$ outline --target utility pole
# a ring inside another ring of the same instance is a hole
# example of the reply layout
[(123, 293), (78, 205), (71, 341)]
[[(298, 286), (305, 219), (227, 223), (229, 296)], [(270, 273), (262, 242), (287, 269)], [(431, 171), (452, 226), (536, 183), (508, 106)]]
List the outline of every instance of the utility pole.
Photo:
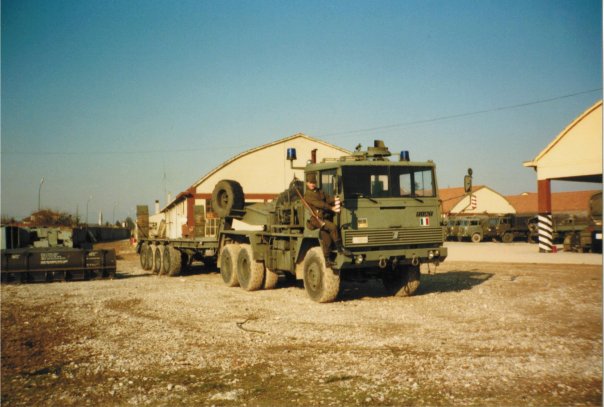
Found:
[(39, 185), (38, 202), (38, 211), (40, 211), (41, 207), (41, 189), (44, 182), (44, 177), (42, 177)]

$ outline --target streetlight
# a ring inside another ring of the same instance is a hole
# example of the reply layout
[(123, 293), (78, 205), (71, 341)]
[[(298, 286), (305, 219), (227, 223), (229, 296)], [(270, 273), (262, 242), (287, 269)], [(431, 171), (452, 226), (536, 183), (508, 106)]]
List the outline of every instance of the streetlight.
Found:
[(86, 226), (88, 226), (88, 214), (89, 202), (91, 201), (92, 197), (92, 195), (90, 195), (87, 201), (86, 210)]
[(42, 185), (44, 182), (44, 177), (42, 177), (39, 186), (38, 203), (38, 211), (40, 211), (41, 207), (41, 191)]

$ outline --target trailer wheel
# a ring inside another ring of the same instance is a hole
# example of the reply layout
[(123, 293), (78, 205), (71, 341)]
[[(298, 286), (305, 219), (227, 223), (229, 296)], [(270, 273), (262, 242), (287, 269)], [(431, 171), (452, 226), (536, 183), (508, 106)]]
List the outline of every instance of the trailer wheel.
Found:
[(314, 247), (307, 252), (304, 261), (304, 287), (309, 297), (316, 302), (323, 303), (331, 302), (336, 299), (339, 292), (340, 284), (340, 277), (331, 268), (326, 266), (323, 253), (321, 247)]
[(233, 210), (242, 210), (244, 206), (244, 195), (242, 187), (237, 181), (229, 180), (221, 180), (216, 185), (212, 193), (211, 204), (212, 202), (212, 208), (217, 215), (221, 218), (227, 217), (231, 215)]
[(471, 241), (474, 243), (480, 243), (482, 239), (482, 235), (481, 237), (480, 233), (474, 233), (471, 237)]
[(161, 265), (162, 261), (162, 256), (161, 249), (159, 245), (152, 245), (153, 253), (153, 267), (152, 269), (155, 274), (160, 274), (162, 269)]
[(239, 254), (240, 246), (235, 244), (226, 244), (222, 249), (220, 257), (220, 272), (223, 280), (225, 284), (229, 287), (235, 287), (239, 285), (238, 279), (236, 271), (238, 254)]
[(144, 242), (141, 246), (139, 254), (141, 268), (144, 270), (147, 270), (147, 252), (148, 244)]
[(514, 237), (512, 233), (506, 232), (502, 237), (502, 242), (505, 243), (510, 243), (513, 241)]
[(172, 277), (177, 276), (181, 274), (182, 262), (182, 257), (180, 251), (169, 245), (164, 246), (162, 261), (162, 274), (166, 274)]
[(415, 293), (420, 284), (420, 270), (419, 266), (406, 265), (408, 266), (399, 266), (394, 270), (385, 274), (382, 278), (383, 285), (388, 293), (395, 296), (402, 297), (410, 296)]
[(263, 288), (266, 289), (274, 289), (278, 283), (279, 275), (271, 270), (267, 268), (265, 268), (265, 272)]
[(154, 252), (152, 245), (147, 245), (144, 256), (145, 256), (145, 266), (144, 270), (149, 271), (153, 270)]
[(244, 244), (240, 246), (240, 250), (237, 259), (237, 275), (240, 286), (247, 291), (255, 291), (260, 289), (263, 285), (265, 271), (263, 262), (257, 261), (254, 259), (252, 247), (248, 244)]

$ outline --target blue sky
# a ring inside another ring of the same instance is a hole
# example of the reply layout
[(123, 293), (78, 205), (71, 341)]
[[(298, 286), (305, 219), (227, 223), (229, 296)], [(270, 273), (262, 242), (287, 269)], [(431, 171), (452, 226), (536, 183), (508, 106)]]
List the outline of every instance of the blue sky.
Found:
[[(88, 204), (91, 221), (102, 209), (106, 221), (133, 216), (137, 204), (165, 203), (165, 191), (174, 196), (216, 166), (244, 150), (300, 132), (349, 149), (383, 138), (392, 151), (410, 150), (412, 160), (435, 160), (441, 187), (460, 186), (467, 167), (473, 167), (475, 183), (487, 185), (506, 195), (536, 190), (536, 174), (521, 163), (532, 159), (567, 125), (602, 96), (602, 2), (577, 0), (317, 1), (53, 0), (2, 0), (1, 213), (22, 218), (37, 208), (40, 178), (44, 177), (41, 195), (42, 206), (83, 215)], [(601, 188), (600, 184), (553, 183), (553, 190)]]

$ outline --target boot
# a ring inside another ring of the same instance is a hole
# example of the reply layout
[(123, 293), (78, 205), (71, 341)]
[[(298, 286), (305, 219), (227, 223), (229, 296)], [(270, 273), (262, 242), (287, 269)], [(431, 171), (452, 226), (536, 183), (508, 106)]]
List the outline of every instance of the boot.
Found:
[(326, 256), (325, 259), (325, 263), (326, 267), (331, 268), (335, 267), (336, 265), (336, 263), (335, 262), (331, 260), (329, 256)]
[(343, 247), (341, 240), (337, 240), (339, 241), (336, 241), (336, 246), (338, 253), (345, 255), (343, 256), (351, 257), (353, 256), (352, 252), (351, 252), (347, 249)]

